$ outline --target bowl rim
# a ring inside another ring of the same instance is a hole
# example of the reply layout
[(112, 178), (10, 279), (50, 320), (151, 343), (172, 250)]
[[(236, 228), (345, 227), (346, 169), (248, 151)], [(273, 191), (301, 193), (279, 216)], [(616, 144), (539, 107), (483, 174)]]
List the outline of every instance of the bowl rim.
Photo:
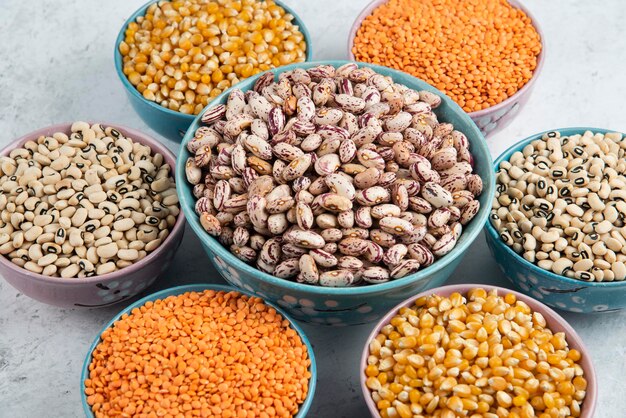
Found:
[[(122, 56), (119, 50), (120, 43), (124, 40), (126, 28), (140, 16), (144, 16), (146, 11), (152, 4), (159, 2), (163, 0), (151, 0), (138, 8), (124, 23), (118, 33), (114, 47), (114, 62), (115, 70), (125, 89), (130, 94), (153, 109), (161, 111), (168, 115), (181, 117), (191, 122), (195, 119), (196, 115), (183, 113), (166, 108), (155, 102), (147, 100), (139, 92), (136, 87), (132, 85), (126, 76), (123, 72), (123, 67)], [(278, 5), (284, 9), (287, 13), (293, 15), (300, 31), (303, 35), (307, 48), (306, 53), (305, 62), (312, 60), (312, 42), (310, 34), (303, 20), (296, 14), (292, 8), (284, 3), (283, 0), (272, 0)], [(209, 103), (215, 99), (214, 97)]]
[[(607, 288), (622, 287), (626, 286), (626, 280), (622, 281), (602, 282), (592, 281), (588, 282), (567, 277), (555, 273), (541, 268), (535, 264), (528, 261), (502, 242), (496, 230), (488, 219), (485, 225), (486, 232), (499, 248), (503, 248), (507, 255), (512, 256), (535, 274), (546, 276), (551, 280), (558, 281), (571, 285), (601, 288), (605, 287)], [(494, 162), (493, 171), (497, 173), (500, 163), (506, 160), (508, 161), (513, 153), (521, 150), (532, 141), (539, 139), (548, 132), (557, 131), (566, 136), (582, 134), (586, 131), (605, 134), (611, 132), (620, 132), (615, 130), (587, 127), (567, 127), (569, 128), (551, 129), (535, 134), (519, 141), (511, 146), (500, 155)], [(622, 133), (625, 137), (626, 134)]]
[(315, 393), (317, 380), (317, 366), (313, 347), (304, 331), (297, 322), (290, 317), (283, 309), (253, 293), (243, 289), (239, 289), (229, 285), (213, 284), (192, 284), (172, 287), (150, 294), (133, 303), (121, 310), (110, 319), (98, 332), (94, 340), (89, 347), (81, 369), (80, 393), (83, 410), (88, 418), (95, 416), (87, 403), (87, 397), (85, 393), (85, 381), (89, 376), (89, 366), (91, 363), (93, 351), (101, 341), (101, 335), (125, 314), (129, 314), (136, 308), (142, 306), (149, 301), (153, 301), (159, 299), (164, 299), (170, 296), (179, 295), (188, 292), (201, 292), (205, 290), (225, 291), (229, 292), (233, 291), (247, 296), (261, 299), (266, 305), (271, 307), (283, 316), (289, 322), (291, 327), (297, 332), (307, 349), (308, 355), (311, 362), (309, 369), (311, 374), (307, 396), (304, 401), (300, 406), (298, 412), (293, 418), (305, 418), (312, 404)]
[(380, 418), (377, 407), (372, 399), (370, 391), (365, 382), (365, 370), (369, 353), (369, 344), (378, 334), (383, 326), (397, 313), (400, 308), (412, 305), (414, 301), (423, 296), (429, 296), (433, 294), (448, 295), (455, 292), (459, 292), (464, 296), (470, 290), (476, 288), (482, 288), (487, 291), (496, 290), (500, 296), (507, 293), (514, 294), (518, 300), (525, 302), (533, 311), (541, 313), (544, 317), (549, 328), (556, 324), (563, 329), (566, 334), (568, 346), (578, 349), (583, 356), (583, 362), (587, 365), (583, 368), (588, 383), (586, 397), (583, 403), (586, 407), (581, 413), (581, 418), (593, 418), (598, 398), (598, 383), (595, 369), (590, 352), (585, 345), (582, 339), (571, 325), (558, 313), (543, 303), (527, 295), (514, 290), (498, 286), (486, 284), (470, 284), (447, 285), (426, 290), (408, 298), (395, 306), (376, 323), (366, 340), (363, 348), (359, 364), (359, 379), (362, 392), (369, 410), (373, 417)]
[[(69, 285), (103, 283), (120, 278), (120, 276), (137, 272), (154, 259), (156, 260), (163, 252), (173, 244), (172, 239), (184, 231), (185, 221), (184, 211), (180, 210), (175, 223), (169, 234), (159, 247), (137, 262), (131, 265), (110, 273), (82, 278), (65, 278), (48, 276), (30, 271), (14, 264), (4, 255), (0, 255), (0, 264), (5, 267), (18, 273), (22, 276), (35, 281), (64, 285)], [(171, 175), (176, 183), (175, 169), (176, 159), (173, 153), (164, 145), (149, 135), (123, 125), (90, 120), (86, 121), (90, 126), (96, 123), (119, 130), (136, 142), (149, 146), (152, 151), (162, 154), (171, 168)], [(35, 140), (42, 135), (50, 135), (56, 132), (68, 132), (73, 122), (67, 122), (47, 126), (28, 133), (12, 141), (0, 151), (0, 156), (6, 156), (14, 149), (23, 145), (30, 140)]]
[[(425, 278), (439, 271), (449, 264), (458, 256), (462, 256), (479, 235), (488, 218), (491, 209), (482, 205), (472, 222), (476, 227), (469, 231), (464, 230), (462, 236), (467, 238), (453, 248), (451, 252), (424, 269), (408, 276), (383, 283), (357, 287), (325, 287), (311, 285), (274, 277), (240, 260), (218, 241), (207, 233), (201, 226), (194, 209), (196, 202), (189, 202), (183, 188), (191, 188), (187, 181), (176, 184), (181, 207), (187, 215), (189, 224), (202, 243), (210, 248), (211, 252), (223, 258), (227, 264), (245, 272), (261, 282), (268, 283), (275, 286), (305, 293), (325, 296), (332, 295), (343, 295), (358, 296), (369, 295), (389, 290), (393, 290)], [(372, 64), (342, 60), (325, 60), (293, 64), (268, 71), (278, 71), (282, 72), (301, 67), (308, 68), (319, 65), (328, 65), (339, 66), (349, 63), (353, 63), (380, 71), (391, 71), (395, 77), (402, 76), (426, 85), (441, 95), (442, 99), (450, 109), (464, 119), (471, 129), (471, 133), (465, 135), (475, 137), (477, 142), (470, 145), (481, 150), (487, 160), (485, 164), (493, 164), (484, 136), (473, 120), (451, 99), (429, 84), (410, 75), (393, 69)], [(186, 146), (194, 134), (189, 128), (181, 142), (177, 162), (177, 173), (185, 178)], [(495, 175), (492, 170), (487, 170), (491, 177), (483, 180), (484, 187), (482, 193), (487, 195), (487, 201), (491, 202), (495, 193)], [(214, 99), (215, 104), (227, 97), (235, 86), (230, 88)], [(245, 80), (252, 84), (265, 72)], [(190, 128), (200, 122), (203, 111), (195, 119)]]
[[(479, 119), (497, 112), (519, 100), (526, 92), (530, 91), (543, 68), (546, 54), (546, 38), (539, 22), (524, 3), (520, 0), (506, 0), (513, 7), (520, 10), (526, 14), (539, 35), (541, 44), (541, 50), (537, 57), (537, 65), (530, 80), (512, 95), (501, 102), (487, 108), (475, 111), (469, 112), (470, 117), (474, 119)], [(367, 16), (371, 15), (374, 10), (384, 3), (390, 0), (372, 0), (360, 13), (354, 21), (350, 30), (347, 47), (348, 51), (348, 58), (354, 60), (355, 58), (352, 49), (356, 35), (363, 21)]]

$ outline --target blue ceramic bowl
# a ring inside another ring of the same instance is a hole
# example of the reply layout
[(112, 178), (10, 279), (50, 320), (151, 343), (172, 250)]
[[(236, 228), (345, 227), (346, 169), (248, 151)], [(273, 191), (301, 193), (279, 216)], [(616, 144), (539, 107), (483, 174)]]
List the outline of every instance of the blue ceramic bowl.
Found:
[[(626, 281), (616, 282), (586, 282), (570, 278), (545, 270), (526, 260), (501, 241), (497, 231), (488, 220), (485, 227), (487, 244), (506, 278), (523, 292), (551, 307), (567, 311), (581, 313), (603, 312), (620, 310), (626, 308)], [(521, 141), (511, 147), (500, 156), (493, 164), (496, 172), (501, 162), (508, 160), (514, 152), (520, 151), (531, 142), (542, 137), (547, 131), (532, 136)], [(603, 133), (614, 132), (606, 129), (575, 127), (574, 128), (556, 129), (563, 136), (581, 134), (588, 130), (597, 133)]]
[[(409, 276), (382, 284), (345, 288), (332, 288), (303, 284), (271, 276), (240, 260), (203, 229), (194, 210), (195, 200), (190, 183), (181, 181), (176, 184), (181, 206), (192, 229), (196, 233), (214, 266), (229, 283), (252, 292), (285, 308), (292, 317), (305, 322), (334, 325), (352, 325), (372, 322), (384, 315), (388, 310), (411, 295), (444, 283), (458, 265), (469, 246), (477, 237), (486, 222), (495, 190), (495, 179), (492, 167), (492, 160), (482, 133), (467, 114), (449, 98), (430, 85), (405, 73), (375, 65), (359, 63), (359, 65), (369, 67), (382, 74), (390, 76), (397, 82), (418, 90), (426, 90), (439, 94), (442, 98), (442, 103), (436, 110), (439, 120), (453, 123), (455, 127), (468, 137), (475, 164), (475, 169), (484, 181), (484, 190), (479, 199), (481, 206), (479, 213), (465, 228), (457, 244), (451, 252), (430, 266)], [(185, 162), (191, 155), (185, 146), (200, 125), (200, 116), (191, 125), (182, 142), (177, 161), (177, 176), (185, 176)], [(323, 64), (341, 66), (348, 61), (326, 61), (296, 64), (273, 70), (277, 74), (297, 68), (308, 68)], [(236, 88), (246, 91), (252, 88), (258, 76), (239, 83)], [(212, 105), (226, 102), (230, 89), (213, 100)]]
[[(155, 131), (161, 135), (169, 139), (177, 142), (181, 140), (190, 124), (194, 121), (195, 116), (181, 113), (164, 107), (152, 101), (146, 100), (130, 82), (123, 72), (123, 61), (118, 46), (125, 38), (125, 32), (129, 24), (135, 21), (138, 16), (143, 16), (149, 6), (161, 0), (153, 0), (144, 5), (131, 15), (121, 28), (116, 40), (114, 52), (115, 69), (125, 89), (132, 107), (146, 124)], [(307, 46), (306, 55), (306, 61), (312, 60), (312, 49), (311, 38), (309, 33), (301, 18), (289, 7), (279, 0), (275, 0), (275, 3), (283, 8), (288, 13), (294, 16), (294, 21), (303, 35)]]
[[(93, 418), (94, 414), (87, 402), (87, 397), (85, 393), (84, 381), (89, 377), (89, 366), (92, 360), (92, 355), (95, 348), (101, 341), (100, 336), (105, 330), (109, 328), (125, 314), (129, 314), (134, 309), (144, 305), (147, 302), (165, 298), (172, 295), (179, 295), (188, 292), (201, 292), (205, 290), (226, 291), (236, 291), (249, 296), (256, 296), (249, 292), (227, 286), (217, 285), (185, 285), (166, 289), (147, 296), (128, 306), (113, 318), (99, 331), (98, 335), (90, 347), (82, 368), (80, 392), (83, 409), (86, 417)], [(303, 330), (281, 309), (266, 301), (265, 303), (275, 309), (288, 320), (292, 328), (296, 331), (307, 348), (308, 354), (311, 361), (310, 369), (311, 375), (308, 394), (304, 402), (300, 407), (298, 414), (293, 418), (305, 418), (313, 401), (316, 385), (317, 375), (317, 371), (313, 348)]]

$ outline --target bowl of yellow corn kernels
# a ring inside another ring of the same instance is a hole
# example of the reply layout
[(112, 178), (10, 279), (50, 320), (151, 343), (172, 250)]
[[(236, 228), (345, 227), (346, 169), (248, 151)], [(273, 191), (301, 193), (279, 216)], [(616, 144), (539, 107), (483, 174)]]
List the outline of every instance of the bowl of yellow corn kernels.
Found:
[(236, 1), (204, 0), (159, 1), (154, 0), (141, 7), (124, 24), (118, 35), (115, 47), (115, 67), (133, 108), (151, 128), (168, 139), (179, 141), (195, 117), (214, 98), (243, 79), (275, 67), (310, 60), (312, 55), (310, 36), (302, 21), (290, 8), (276, 0), (240, 0)]
[(581, 339), (570, 325), (554, 311), (532, 298), (508, 289), (491, 286), (470, 284), (446, 286), (429, 290), (412, 297), (391, 310), (375, 327), (368, 339), (361, 358), (361, 387), (372, 418), (408, 418), (416, 416), (434, 416), (444, 418), (463, 416), (501, 417), (506, 416), (547, 418), (561, 416), (593, 418), (597, 396), (597, 382), (591, 359)]

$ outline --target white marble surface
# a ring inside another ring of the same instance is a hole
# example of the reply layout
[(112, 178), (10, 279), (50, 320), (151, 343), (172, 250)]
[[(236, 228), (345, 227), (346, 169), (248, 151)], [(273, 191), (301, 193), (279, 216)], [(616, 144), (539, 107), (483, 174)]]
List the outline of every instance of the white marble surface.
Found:
[[(150, 131), (131, 109), (113, 67), (113, 45), (117, 32), (124, 21), (145, 0), (65, 0), (1, 0), (0, 17), (0, 145), (4, 146), (14, 138), (49, 124), (80, 119), (96, 119), (124, 124), (144, 131)], [(547, 61), (532, 97), (510, 126), (489, 140), (493, 155), (497, 155), (513, 143), (535, 132), (566, 126), (594, 126), (626, 131), (624, 100), (626, 96), (626, 40), (622, 25), (626, 18), (626, 4), (621, 0), (586, 1), (580, 0), (527, 0), (527, 4), (541, 22), (547, 38)], [(82, 415), (80, 403), (80, 370), (87, 349), (99, 330), (122, 306), (96, 310), (57, 309), (28, 299), (0, 280), (0, 418), (77, 417)], [(367, 415), (360, 391), (357, 365), (362, 346), (371, 327), (366, 325), (347, 329), (304, 327), (315, 347), (319, 368), (318, 389), (310, 416), (324, 418), (363, 417)], [(626, 361), (626, 312), (593, 316), (565, 314), (590, 349), (599, 379), (600, 393), (596, 417), (604, 418), (624, 417)], [(313, 37), (315, 59), (346, 59), (346, 39), (352, 21), (369, 0), (288, 0), (306, 23)], [(175, 263), (165, 276), (151, 291), (175, 285), (199, 282), (221, 282), (189, 230)], [(449, 283), (492, 283), (508, 286), (489, 254), (481, 235)], [(174, 151), (178, 144), (165, 141)]]

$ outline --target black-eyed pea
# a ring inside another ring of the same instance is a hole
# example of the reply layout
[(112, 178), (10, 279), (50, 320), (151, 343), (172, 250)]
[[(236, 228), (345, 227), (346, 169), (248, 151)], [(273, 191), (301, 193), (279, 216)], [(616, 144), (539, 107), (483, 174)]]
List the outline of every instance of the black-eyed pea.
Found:
[[(131, 261), (131, 262), (137, 260), (139, 257), (139, 251), (135, 249), (125, 248), (120, 248), (117, 253), (117, 256), (120, 260)], [(127, 243), (123, 246), (128, 247)]]
[(21, 267), (25, 268), (25, 269), (35, 273), (39, 273), (39, 274), (43, 272), (43, 267), (32, 261), (25, 261), (24, 259), (20, 258), (13, 258), (11, 261), (15, 264), (19, 265)]
[(83, 237), (82, 235), (82, 231), (81, 231), (77, 229), (71, 229), (69, 235), (69, 244), (73, 247), (79, 247), (83, 245), (84, 243)]
[(161, 245), (162, 241), (162, 239), (158, 238), (155, 239), (150, 241), (145, 245), (144, 249), (149, 252), (153, 251)]
[(80, 271), (80, 267), (76, 264), (69, 264), (69, 265), (65, 267), (60, 270), (60, 274), (62, 278), (69, 278), (76, 277)]
[(5, 255), (6, 255), (13, 251), (14, 247), (13, 248), (13, 243), (10, 241), (0, 245), (0, 254)]

